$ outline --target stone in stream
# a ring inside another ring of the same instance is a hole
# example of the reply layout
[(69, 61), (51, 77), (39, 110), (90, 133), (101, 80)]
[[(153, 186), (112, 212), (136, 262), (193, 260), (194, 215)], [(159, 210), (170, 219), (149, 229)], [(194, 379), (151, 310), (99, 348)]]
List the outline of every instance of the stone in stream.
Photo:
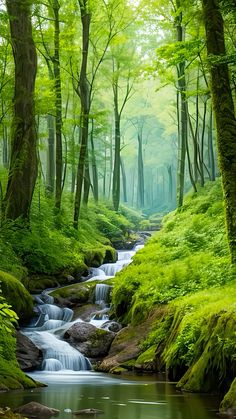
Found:
[(23, 371), (30, 371), (40, 367), (42, 362), (43, 357), (42, 353), (33, 343), (30, 339), (18, 331), (16, 332), (17, 344), (17, 350), (16, 354), (18, 362), (20, 366)]
[(98, 414), (103, 414), (105, 413), (101, 410), (96, 409), (92, 408), (88, 409), (83, 409), (78, 411), (74, 411), (73, 414), (76, 415), (92, 415), (96, 416)]
[(105, 330), (99, 329), (91, 324), (87, 323), (83, 323), (77, 322), (67, 330), (64, 337), (69, 343), (81, 352), (84, 356), (91, 358), (99, 358), (107, 355), (112, 342), (115, 336), (115, 333)]
[(57, 416), (60, 412), (61, 411), (53, 408), (50, 408), (39, 403), (33, 401), (26, 404), (18, 408), (14, 409), (14, 412), (20, 414), (25, 415), (29, 418), (38, 418), (40, 419), (49, 418), (52, 416)]

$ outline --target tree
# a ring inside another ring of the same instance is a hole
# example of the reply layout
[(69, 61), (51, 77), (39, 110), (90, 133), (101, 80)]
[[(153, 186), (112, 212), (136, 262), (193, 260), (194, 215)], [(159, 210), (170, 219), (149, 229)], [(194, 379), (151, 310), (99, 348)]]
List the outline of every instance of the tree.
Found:
[(226, 51), (224, 33), (223, 20), (219, 5), (218, 0), (202, 0), (204, 20), (206, 33), (207, 47), (211, 78), (211, 87), (213, 102), (213, 106), (215, 114), (217, 131), (217, 140), (224, 195), (226, 212), (226, 218), (228, 237), (232, 263), (236, 263), (236, 165), (236, 122), (234, 106), (231, 89), (228, 65), (226, 59)]
[(37, 64), (37, 60), (35, 47), (32, 35), (31, 17), (30, 4), (28, 0), (6, 0), (6, 5), (10, 20), (10, 29), (12, 46), (15, 65), (15, 92), (13, 101), (14, 105), (14, 113), (12, 125), (12, 148), (7, 188), (4, 200), (4, 215), (6, 219), (14, 220), (21, 216), (28, 221), (29, 213), (37, 175), (37, 155), (36, 144), (37, 142), (35, 124), (35, 114), (34, 93)]

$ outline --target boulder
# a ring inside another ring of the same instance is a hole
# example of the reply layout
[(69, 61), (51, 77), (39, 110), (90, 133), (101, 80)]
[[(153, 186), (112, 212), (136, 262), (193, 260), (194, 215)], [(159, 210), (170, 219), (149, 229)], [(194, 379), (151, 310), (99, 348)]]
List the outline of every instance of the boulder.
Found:
[(91, 358), (99, 358), (103, 357), (107, 355), (112, 342), (115, 336), (115, 333), (105, 330), (99, 329), (91, 324), (78, 322), (71, 326), (67, 331), (63, 337), (73, 346), (77, 349), (85, 356)]
[(42, 353), (31, 341), (30, 339), (21, 333), (22, 332), (17, 331), (16, 333), (17, 343), (17, 348), (16, 355), (18, 362), (20, 366), (23, 371), (30, 371), (34, 369), (39, 368), (41, 364), (43, 358)]
[(14, 412), (20, 414), (25, 415), (30, 418), (41, 418), (39, 419), (45, 418), (49, 418), (52, 416), (57, 416), (60, 412), (59, 410), (52, 408), (50, 408), (39, 403), (33, 401), (26, 404), (18, 408), (14, 409)]
[(102, 325), (102, 329), (117, 333), (118, 332), (122, 329), (122, 325), (120, 323), (113, 321), (108, 321)]

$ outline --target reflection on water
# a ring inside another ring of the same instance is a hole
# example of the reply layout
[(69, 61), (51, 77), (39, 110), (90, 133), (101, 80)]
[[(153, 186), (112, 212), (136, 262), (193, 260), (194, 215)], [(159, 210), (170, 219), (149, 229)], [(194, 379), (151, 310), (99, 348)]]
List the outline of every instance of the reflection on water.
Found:
[(65, 408), (74, 411), (87, 408), (94, 408), (105, 411), (103, 415), (98, 416), (102, 419), (207, 419), (217, 418), (217, 410), (218, 402), (215, 397), (186, 393), (176, 392), (174, 384), (166, 382), (155, 381), (155, 376), (132, 377), (127, 380), (99, 373), (87, 372), (62, 375), (61, 372), (50, 374), (40, 373), (31, 375), (35, 379), (48, 383), (48, 387), (46, 388), (5, 393), (0, 394), (0, 406), (5, 406), (16, 407), (27, 403), (31, 401), (35, 401), (54, 408), (62, 410), (58, 419), (70, 419), (75, 416), (70, 413), (64, 412)]

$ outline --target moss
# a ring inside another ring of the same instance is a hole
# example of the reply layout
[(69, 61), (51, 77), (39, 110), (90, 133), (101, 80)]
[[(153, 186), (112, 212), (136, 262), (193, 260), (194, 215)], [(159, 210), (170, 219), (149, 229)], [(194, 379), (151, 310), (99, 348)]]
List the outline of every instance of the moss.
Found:
[[(34, 388), (38, 387), (38, 384), (33, 380), (24, 374), (20, 369), (17, 363), (16, 359), (12, 359), (11, 361), (3, 359), (4, 358), (0, 357), (0, 388), (4, 389), (8, 389), (12, 390), (13, 389), (30, 388)], [(15, 358), (15, 353), (14, 356)]]
[(138, 368), (145, 369), (151, 365), (152, 365), (152, 369), (155, 362), (156, 356), (156, 345), (153, 345), (140, 355), (135, 362), (135, 367)]
[(109, 372), (112, 374), (120, 375), (121, 374), (126, 372), (127, 371), (126, 368), (121, 367), (119, 366), (120, 367), (115, 367), (110, 370)]
[(221, 403), (220, 408), (220, 412), (223, 413), (224, 413), (228, 411), (228, 409), (234, 409), (232, 410), (236, 411), (236, 377), (231, 384), (229, 391), (226, 394), (224, 398)]
[(69, 299), (71, 301), (75, 301), (78, 303), (86, 303), (89, 299), (91, 291), (95, 288), (95, 284), (91, 283), (87, 283), (75, 284), (59, 288), (50, 293), (55, 299), (55, 301), (61, 302), (62, 304), (64, 299), (65, 300)]
[(32, 317), (33, 311), (33, 302), (32, 298), (29, 293), (21, 282), (13, 276), (5, 272), (0, 271), (0, 277), (1, 287), (3, 295), (6, 299), (7, 302), (11, 305), (13, 309), (17, 314), (20, 320), (25, 321)]

